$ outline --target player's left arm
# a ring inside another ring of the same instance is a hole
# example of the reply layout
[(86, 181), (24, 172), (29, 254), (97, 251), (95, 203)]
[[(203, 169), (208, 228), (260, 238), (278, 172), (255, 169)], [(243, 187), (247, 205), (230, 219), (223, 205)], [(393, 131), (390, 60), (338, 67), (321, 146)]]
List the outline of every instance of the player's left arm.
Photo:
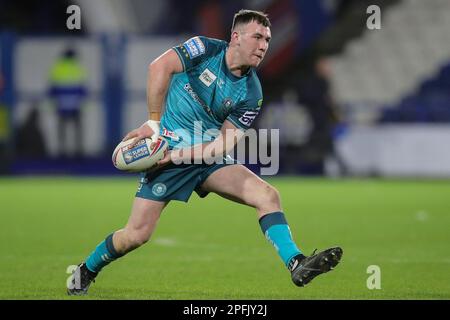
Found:
[(202, 159), (206, 161), (228, 154), (245, 134), (244, 130), (238, 127), (226, 119), (221, 128), (220, 133), (212, 142), (209, 142), (195, 145), (189, 148), (175, 149), (168, 153), (163, 159), (158, 162), (158, 165), (163, 165), (168, 163), (171, 161), (177, 163), (185, 161), (190, 161), (191, 164), (193, 160), (198, 160)]

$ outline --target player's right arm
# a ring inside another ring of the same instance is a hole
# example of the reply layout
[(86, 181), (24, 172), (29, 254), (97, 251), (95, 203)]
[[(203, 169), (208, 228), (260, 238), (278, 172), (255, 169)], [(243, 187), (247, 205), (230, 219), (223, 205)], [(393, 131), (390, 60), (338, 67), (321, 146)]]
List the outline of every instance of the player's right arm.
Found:
[(178, 55), (173, 49), (169, 49), (164, 53), (153, 61), (151, 63), (148, 68), (146, 89), (147, 93), (147, 106), (149, 117), (148, 121), (138, 128), (131, 131), (124, 137), (123, 141), (134, 138), (134, 143), (143, 138), (150, 137), (154, 140), (159, 134), (159, 123), (161, 116), (163, 103), (173, 74), (183, 72), (183, 65)]
[(174, 49), (170, 49), (154, 60), (148, 67), (147, 84), (147, 103), (150, 120), (159, 121), (161, 117), (161, 110), (170, 82), (172, 75), (183, 71), (183, 66), (181, 61)]

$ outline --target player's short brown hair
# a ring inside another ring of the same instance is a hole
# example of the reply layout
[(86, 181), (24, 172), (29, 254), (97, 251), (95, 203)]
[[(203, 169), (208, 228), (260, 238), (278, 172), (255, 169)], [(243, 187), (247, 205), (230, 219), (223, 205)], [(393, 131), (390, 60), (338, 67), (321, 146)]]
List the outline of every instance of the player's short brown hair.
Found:
[(265, 27), (270, 27), (271, 25), (270, 21), (269, 20), (268, 15), (263, 12), (259, 11), (243, 9), (242, 9), (234, 15), (233, 22), (231, 30), (233, 31), (237, 25), (240, 25), (249, 23), (253, 21), (255, 21), (261, 24)]

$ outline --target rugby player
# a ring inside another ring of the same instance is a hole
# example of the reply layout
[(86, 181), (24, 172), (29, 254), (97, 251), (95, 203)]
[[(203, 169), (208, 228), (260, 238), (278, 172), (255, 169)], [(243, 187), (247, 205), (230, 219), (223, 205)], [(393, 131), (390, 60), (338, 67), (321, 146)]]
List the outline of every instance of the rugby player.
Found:
[[(292, 238), (291, 232), (281, 207), (280, 194), (276, 189), (244, 166), (226, 156), (244, 134), (260, 111), (263, 99), (261, 84), (255, 71), (266, 55), (271, 38), (270, 22), (266, 13), (250, 10), (240, 10), (233, 18), (230, 42), (198, 36), (168, 50), (149, 65), (147, 84), (147, 100), (149, 120), (125, 136), (124, 141), (133, 137), (137, 141), (145, 137), (155, 138), (164, 133), (169, 137), (169, 151), (153, 170), (141, 173), (140, 185), (136, 194), (130, 217), (125, 227), (109, 234), (75, 270), (72, 276), (72, 285), (68, 290), (69, 295), (87, 295), (89, 286), (103, 267), (147, 242), (154, 231), (163, 210), (171, 200), (187, 201), (194, 190), (201, 198), (212, 192), (228, 199), (255, 208), (263, 234), (271, 242), (290, 273), (292, 281), (298, 286), (304, 286), (316, 276), (329, 271), (337, 265), (343, 253), (342, 248), (334, 247), (310, 256), (303, 255)], [(209, 157), (221, 157), (223, 161), (211, 163), (205, 157), (205, 149), (213, 150)], [(216, 128), (217, 135), (207, 133)]]

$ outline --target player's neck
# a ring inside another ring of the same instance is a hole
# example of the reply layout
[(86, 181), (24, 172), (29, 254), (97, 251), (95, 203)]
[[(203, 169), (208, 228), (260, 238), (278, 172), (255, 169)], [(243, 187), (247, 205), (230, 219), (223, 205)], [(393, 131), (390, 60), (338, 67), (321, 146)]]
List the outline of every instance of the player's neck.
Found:
[(244, 65), (239, 61), (241, 60), (237, 52), (236, 52), (231, 48), (230, 48), (226, 51), (225, 58), (225, 59), (227, 67), (232, 74), (238, 77), (241, 77), (247, 73), (250, 67), (248, 65)]

